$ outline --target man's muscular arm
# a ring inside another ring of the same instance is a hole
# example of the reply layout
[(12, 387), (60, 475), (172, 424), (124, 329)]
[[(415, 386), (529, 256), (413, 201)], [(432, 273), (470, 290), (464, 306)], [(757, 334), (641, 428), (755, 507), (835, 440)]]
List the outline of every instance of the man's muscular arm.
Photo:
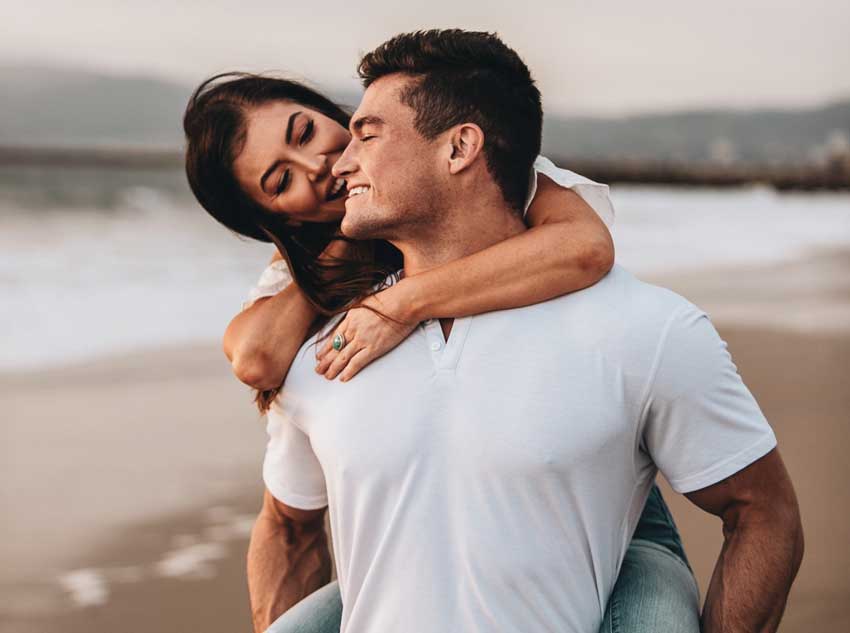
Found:
[(777, 630), (791, 586), (801, 563), (803, 552), (803, 534), (796, 497), (788, 474), (778, 452), (774, 450), (734, 475), (716, 484), (686, 495), (694, 504), (723, 519), (724, 543), (711, 579), (702, 616), (703, 633), (772, 633)]
[(247, 570), (253, 625), (256, 633), (264, 631), (283, 613), (302, 599), (329, 582), (331, 578), (331, 559), (324, 527), (325, 508), (314, 510), (301, 510), (287, 506), (273, 497), (269, 491), (265, 489), (263, 505), (252, 532), (248, 551)]

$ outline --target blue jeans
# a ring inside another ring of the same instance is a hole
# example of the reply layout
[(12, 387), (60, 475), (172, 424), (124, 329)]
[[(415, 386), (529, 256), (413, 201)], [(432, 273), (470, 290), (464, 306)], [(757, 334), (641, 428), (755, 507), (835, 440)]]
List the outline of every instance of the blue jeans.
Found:
[[(657, 486), (653, 487), (623, 562), (619, 575), (607, 605), (600, 633), (699, 633), (699, 597), (697, 585), (688, 562), (675, 524)], [(343, 606), (336, 580), (311, 594), (290, 609), (271, 625), (266, 633), (339, 633)]]

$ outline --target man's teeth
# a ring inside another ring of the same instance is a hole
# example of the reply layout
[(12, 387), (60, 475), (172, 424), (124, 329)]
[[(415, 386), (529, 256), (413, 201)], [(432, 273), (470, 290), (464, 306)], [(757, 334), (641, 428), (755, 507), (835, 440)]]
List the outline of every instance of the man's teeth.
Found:
[(351, 189), (348, 193), (349, 198), (366, 192), (369, 190), (369, 186), (361, 186)]

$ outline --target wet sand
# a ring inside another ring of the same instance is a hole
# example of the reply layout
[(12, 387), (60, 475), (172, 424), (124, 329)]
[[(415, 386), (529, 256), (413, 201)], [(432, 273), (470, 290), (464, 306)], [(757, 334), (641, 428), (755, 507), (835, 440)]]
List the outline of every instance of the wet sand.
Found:
[[(260, 463), (265, 438), (263, 424), (251, 408), (248, 391), (232, 378), (216, 343), (125, 355), (65, 369), (0, 376), (0, 506), (3, 515), (0, 524), (0, 633), (121, 631), (125, 632), (250, 631), (244, 564), (248, 530), (260, 499)], [(790, 302), (800, 316), (809, 300), (835, 315), (845, 308), (846, 278), (835, 269), (848, 259), (833, 254), (814, 266), (832, 270), (829, 287), (806, 294), (790, 290), (764, 271), (736, 272), (735, 288), (760, 278), (777, 290), (730, 298), (727, 272), (660, 280), (710, 310), (742, 374), (775, 429), (801, 502), (807, 541), (806, 556), (780, 629), (786, 633), (850, 629), (850, 507), (848, 441), (850, 334), (836, 319), (823, 326), (799, 317), (785, 323), (735, 325), (733, 306), (779, 309)], [(690, 506), (686, 499), (667, 493), (704, 593), (721, 540), (720, 521)]]

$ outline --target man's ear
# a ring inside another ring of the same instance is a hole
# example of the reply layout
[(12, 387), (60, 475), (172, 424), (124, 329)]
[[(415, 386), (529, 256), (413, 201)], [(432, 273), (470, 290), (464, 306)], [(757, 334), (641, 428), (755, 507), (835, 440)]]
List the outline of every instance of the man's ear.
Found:
[(467, 168), (476, 160), (483, 149), (484, 139), (484, 134), (480, 127), (473, 123), (466, 123), (456, 126), (451, 133), (449, 139), (451, 146), (451, 151), (449, 159), (450, 174), (456, 174)]

